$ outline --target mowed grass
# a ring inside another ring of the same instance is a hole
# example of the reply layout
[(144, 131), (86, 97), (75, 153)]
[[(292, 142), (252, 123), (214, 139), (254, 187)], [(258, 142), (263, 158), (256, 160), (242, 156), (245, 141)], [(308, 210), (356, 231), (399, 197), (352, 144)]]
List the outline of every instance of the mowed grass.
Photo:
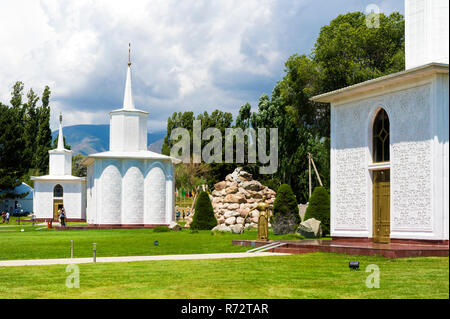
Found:
[[(211, 233), (211, 231), (201, 231), (193, 233), (189, 230), (174, 231), (157, 233), (150, 229), (72, 230), (48, 230), (39, 226), (24, 226), (24, 232), (21, 232), (22, 226), (2, 227), (0, 231), (0, 260), (31, 259), (70, 258), (70, 241), (74, 240), (74, 257), (91, 257), (93, 253), (93, 243), (96, 243), (97, 257), (124, 256), (160, 255), (173, 254), (189, 254), (235, 252), (249, 251), (250, 247), (232, 246), (232, 239), (257, 239), (257, 230), (247, 231), (242, 235), (227, 233)], [(271, 234), (271, 239), (295, 239), (294, 235), (278, 236)], [(155, 246), (154, 241), (158, 241), (159, 245)]]
[[(182, 299), (225, 298), (261, 298), (266, 299), (291, 298), (449, 298), (449, 268), (448, 258), (431, 257), (427, 258), (389, 259), (381, 257), (367, 257), (325, 253), (314, 253), (299, 255), (260, 257), (239, 259), (168, 261), (80, 264), (80, 288), (66, 288), (66, 278), (72, 273), (66, 272), (66, 265), (9, 267), (0, 267), (0, 298), (147, 298)], [(376, 264), (380, 270), (380, 288), (366, 288), (366, 279), (369, 274), (364, 269), (371, 264)], [(348, 265), (349, 260), (360, 260), (362, 270), (356, 271), (349, 270)]]

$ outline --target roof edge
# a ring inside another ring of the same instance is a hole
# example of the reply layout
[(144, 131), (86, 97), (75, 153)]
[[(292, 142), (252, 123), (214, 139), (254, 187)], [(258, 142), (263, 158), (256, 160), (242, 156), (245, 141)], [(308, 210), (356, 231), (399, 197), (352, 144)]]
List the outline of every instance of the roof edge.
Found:
[(449, 73), (449, 64), (439, 63), (432, 62), (428, 64), (384, 76), (359, 83), (312, 97), (309, 99), (314, 102), (325, 103), (331, 103), (337, 99), (353, 94), (362, 93), (376, 88), (381, 85), (385, 86), (396, 81), (399, 81), (417, 78), (437, 73)]

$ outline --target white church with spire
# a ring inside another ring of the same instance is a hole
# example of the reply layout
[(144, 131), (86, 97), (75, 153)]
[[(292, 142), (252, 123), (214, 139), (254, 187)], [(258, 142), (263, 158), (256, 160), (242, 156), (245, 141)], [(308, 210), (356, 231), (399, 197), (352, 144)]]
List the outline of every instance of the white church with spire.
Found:
[(58, 221), (58, 210), (64, 207), (67, 221), (84, 221), (86, 218), (86, 177), (77, 177), (72, 175), (72, 151), (64, 148), (64, 141), (62, 125), (62, 115), (60, 115), (59, 131), (57, 148), (49, 151), (49, 175), (41, 176), (37, 177), (33, 175), (30, 179), (34, 181), (34, 187), (33, 210), (37, 220), (51, 220)]
[(87, 212), (86, 217), (88, 224), (98, 226), (133, 226), (152, 227), (158, 225), (167, 225), (174, 220), (174, 191), (175, 187), (174, 176), (174, 164), (180, 161), (174, 158), (153, 152), (147, 150), (147, 123), (148, 113), (135, 108), (132, 91), (131, 70), (131, 63), (129, 57), (124, 97), (123, 107), (110, 112), (110, 151), (89, 155), (82, 163), (87, 167)]

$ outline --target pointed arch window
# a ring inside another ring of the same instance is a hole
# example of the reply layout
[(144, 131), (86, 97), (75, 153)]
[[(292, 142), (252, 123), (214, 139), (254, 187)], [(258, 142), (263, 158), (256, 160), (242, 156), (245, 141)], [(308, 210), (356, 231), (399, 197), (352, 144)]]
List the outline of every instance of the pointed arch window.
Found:
[(385, 162), (389, 162), (390, 158), (390, 128), (388, 115), (384, 109), (381, 109), (377, 114), (373, 126), (373, 163)]
[(54, 188), (53, 193), (54, 197), (61, 198), (63, 197), (63, 187), (59, 184), (57, 184)]

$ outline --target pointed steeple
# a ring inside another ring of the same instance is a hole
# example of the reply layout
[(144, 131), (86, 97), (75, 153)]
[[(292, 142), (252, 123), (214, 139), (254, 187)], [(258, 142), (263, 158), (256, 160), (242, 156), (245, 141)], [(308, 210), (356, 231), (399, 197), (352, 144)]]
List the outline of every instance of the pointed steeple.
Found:
[(60, 113), (59, 119), (60, 123), (59, 126), (59, 130), (58, 141), (57, 150), (64, 150), (64, 141), (62, 127), (62, 114)]
[(126, 82), (125, 89), (123, 107), (125, 109), (135, 109), (132, 91), (131, 78), (131, 69), (130, 50), (130, 43), (129, 46), (129, 55), (128, 66)]

